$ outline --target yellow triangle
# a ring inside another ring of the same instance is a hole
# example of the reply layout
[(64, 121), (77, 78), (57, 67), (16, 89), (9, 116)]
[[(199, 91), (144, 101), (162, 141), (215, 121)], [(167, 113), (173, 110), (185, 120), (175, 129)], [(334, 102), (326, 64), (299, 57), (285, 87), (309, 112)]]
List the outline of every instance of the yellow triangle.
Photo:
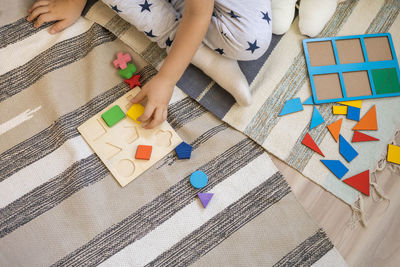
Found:
[(354, 107), (361, 108), (362, 102), (361, 100), (354, 100), (352, 101), (344, 101), (338, 102), (336, 103), (342, 104), (348, 106), (350, 106)]

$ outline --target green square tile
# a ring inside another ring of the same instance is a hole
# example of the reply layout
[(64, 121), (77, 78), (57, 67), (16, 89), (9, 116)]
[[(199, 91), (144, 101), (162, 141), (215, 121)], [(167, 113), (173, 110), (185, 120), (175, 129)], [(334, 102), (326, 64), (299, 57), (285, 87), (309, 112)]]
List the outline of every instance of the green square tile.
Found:
[(397, 72), (395, 68), (391, 68), (389, 69), (379, 69), (371, 70), (371, 72), (375, 88), (376, 94), (387, 94), (400, 92), (400, 87), (399, 78), (397, 74)]
[(102, 114), (101, 116), (105, 122), (109, 127), (111, 127), (121, 120), (126, 116), (125, 114), (118, 105), (115, 105), (107, 111)]

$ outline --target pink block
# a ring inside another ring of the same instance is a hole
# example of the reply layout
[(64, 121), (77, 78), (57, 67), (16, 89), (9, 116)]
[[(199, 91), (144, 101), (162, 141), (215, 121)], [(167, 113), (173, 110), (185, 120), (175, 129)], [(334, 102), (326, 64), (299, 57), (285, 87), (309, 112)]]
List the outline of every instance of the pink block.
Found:
[(127, 66), (127, 62), (131, 61), (131, 57), (128, 53), (126, 54), (121, 53), (123, 52), (119, 52), (117, 55), (117, 59), (113, 61), (113, 63), (116, 68), (125, 69)]

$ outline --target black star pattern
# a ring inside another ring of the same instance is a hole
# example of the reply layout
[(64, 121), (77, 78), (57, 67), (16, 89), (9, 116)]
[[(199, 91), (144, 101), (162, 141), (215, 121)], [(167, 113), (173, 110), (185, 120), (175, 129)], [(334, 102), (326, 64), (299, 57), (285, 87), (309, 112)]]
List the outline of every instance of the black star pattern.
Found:
[(213, 18), (214, 17), (216, 17), (216, 15), (214, 11), (212, 13)]
[(215, 51), (222, 55), (224, 54), (224, 53), (223, 49), (219, 48), (215, 49)]
[(265, 13), (261, 11), (262, 15), (263, 13), (263, 18), (261, 19), (267, 20), (268, 24), (270, 23), (271, 19), (269, 16), (268, 11)]
[(261, 47), (257, 46), (257, 40), (255, 40), (254, 43), (252, 43), (248, 42), (249, 46), (249, 48), (245, 49), (251, 51), (251, 53), (254, 53), (255, 50)]
[(228, 14), (232, 15), (231, 16), (231, 18), (240, 18), (240, 16), (236, 14), (231, 10)]
[(118, 9), (117, 5), (114, 6), (110, 5), (113, 10), (117, 13), (122, 12), (122, 11)]
[(171, 46), (173, 41), (174, 40), (171, 40), (168, 36), (168, 38), (165, 43), (166, 43), (167, 46)]
[(146, 10), (150, 12), (151, 12), (150, 7), (152, 4), (149, 4), (147, 0), (144, 0), (146, 1), (142, 4), (140, 4), (138, 5), (142, 7), (141, 12), (145, 11)]
[(151, 29), (149, 32), (144, 31), (145, 34), (149, 37), (153, 38), (154, 37), (158, 37), (154, 35), (153, 34)]

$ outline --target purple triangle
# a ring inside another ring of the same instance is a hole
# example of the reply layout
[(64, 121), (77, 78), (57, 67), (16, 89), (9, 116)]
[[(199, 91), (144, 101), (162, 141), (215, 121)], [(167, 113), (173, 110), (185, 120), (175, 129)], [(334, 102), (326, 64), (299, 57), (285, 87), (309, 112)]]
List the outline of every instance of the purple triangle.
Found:
[(198, 193), (198, 196), (200, 200), (204, 207), (205, 208), (206, 208), (209, 202), (213, 196), (213, 193)]

